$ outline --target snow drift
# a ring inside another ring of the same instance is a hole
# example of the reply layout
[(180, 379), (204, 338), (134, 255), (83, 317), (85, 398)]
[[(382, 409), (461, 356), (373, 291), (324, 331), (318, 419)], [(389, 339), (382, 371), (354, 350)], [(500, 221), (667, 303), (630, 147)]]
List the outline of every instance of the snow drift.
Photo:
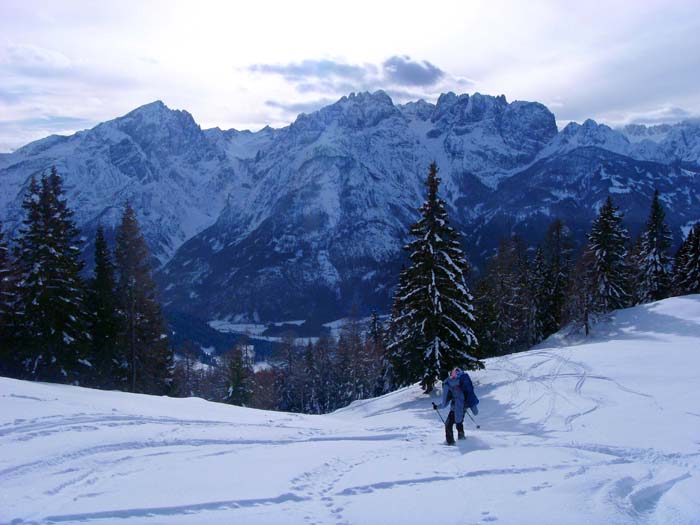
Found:
[(696, 405), (700, 388), (700, 296), (686, 296), (620, 311), (595, 328), (593, 337), (580, 341), (558, 334), (531, 351), (488, 360), (486, 370), (473, 375), (481, 401), (478, 432), (467, 419), (468, 439), (455, 447), (444, 447), (441, 423), (430, 407), (431, 399), (416, 388), (403, 389), (380, 398), (358, 402), (329, 416), (309, 416), (259, 411), (188, 399), (174, 399), (0, 379), (0, 523), (103, 523), (136, 524), (297, 523), (301, 524), (478, 523), (652, 523), (675, 524), (699, 523), (700, 512), (700, 408)]

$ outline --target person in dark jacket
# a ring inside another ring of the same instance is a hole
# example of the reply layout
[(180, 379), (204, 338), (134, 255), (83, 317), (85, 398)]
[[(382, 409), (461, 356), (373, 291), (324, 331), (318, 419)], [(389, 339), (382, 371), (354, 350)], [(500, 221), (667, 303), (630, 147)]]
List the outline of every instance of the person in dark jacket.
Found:
[(446, 442), (449, 446), (455, 444), (453, 429), (456, 423), (458, 435), (458, 439), (465, 439), (463, 422), (465, 413), (468, 406), (476, 415), (478, 412), (477, 406), (478, 400), (474, 392), (471, 379), (467, 373), (455, 367), (443, 382), (443, 387), (442, 402), (440, 406), (433, 403), (433, 409), (444, 408), (450, 403), (450, 412), (445, 423)]

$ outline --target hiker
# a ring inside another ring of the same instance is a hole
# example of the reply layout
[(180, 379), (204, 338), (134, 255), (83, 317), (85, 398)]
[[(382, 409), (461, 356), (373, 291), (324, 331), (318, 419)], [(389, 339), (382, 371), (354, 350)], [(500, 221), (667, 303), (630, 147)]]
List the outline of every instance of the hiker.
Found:
[(479, 402), (474, 392), (472, 381), (468, 374), (457, 367), (455, 367), (443, 382), (442, 404), (438, 407), (433, 401), (433, 408), (436, 410), (447, 407), (448, 403), (450, 404), (450, 412), (445, 424), (446, 441), (449, 446), (455, 444), (453, 431), (453, 427), (456, 423), (458, 434), (458, 439), (465, 439), (463, 422), (466, 409), (470, 408), (475, 415), (478, 414), (477, 404)]

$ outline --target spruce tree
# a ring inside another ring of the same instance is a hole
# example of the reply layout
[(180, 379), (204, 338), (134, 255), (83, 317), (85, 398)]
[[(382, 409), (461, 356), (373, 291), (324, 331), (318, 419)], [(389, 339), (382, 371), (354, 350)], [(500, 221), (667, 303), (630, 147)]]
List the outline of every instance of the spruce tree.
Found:
[(247, 406), (251, 398), (253, 389), (253, 370), (251, 361), (248, 352), (248, 344), (240, 344), (223, 357), (222, 364), (224, 375), (224, 388), (225, 386), (224, 402), (234, 405), (241, 406)]
[(560, 219), (555, 219), (549, 227), (543, 245), (543, 254), (546, 266), (546, 288), (547, 300), (545, 305), (544, 324), (543, 329), (545, 337), (556, 332), (563, 326), (567, 307), (569, 287), (573, 264), (573, 244), (570, 231)]
[(12, 272), (11, 261), (8, 244), (4, 233), (2, 224), (0, 221), (0, 319), (7, 320), (12, 310), (12, 305), (11, 280)]
[(302, 397), (303, 401), (303, 412), (311, 414), (321, 414), (319, 394), (319, 388), (322, 378), (317, 364), (316, 353), (313, 343), (309, 341), (306, 346), (303, 357), (305, 372)]
[(526, 308), (527, 315), (526, 319), (527, 333), (527, 345), (532, 346), (542, 341), (546, 337), (545, 328), (547, 312), (547, 305), (550, 299), (548, 292), (547, 285), (548, 270), (542, 249), (538, 248), (530, 265), (529, 265)]
[(528, 290), (527, 260), (524, 246), (521, 240), (515, 236), (502, 239), (496, 254), (488, 261), (485, 274), (477, 288), (479, 292), (477, 302), (480, 313), (480, 320), (477, 324), (479, 332), (482, 351), (489, 355), (502, 355), (526, 347), (528, 332), (527, 325), (528, 318), (527, 314)]
[(77, 229), (72, 220), (72, 213), (63, 197), (62, 180), (53, 167), (49, 176), (42, 176), (39, 184), (33, 177), (23, 204), (26, 215), (20, 235), (16, 257), (18, 268), (17, 299), (18, 329), (20, 336), (26, 376), (35, 379), (59, 381), (74, 381), (86, 374), (90, 364), (85, 359), (87, 325), (82, 283), (79, 274), (83, 266), (78, 257), (80, 252)]
[(367, 335), (369, 340), (375, 345), (381, 345), (383, 342), (384, 333), (384, 329), (382, 323), (376, 310), (372, 310), (370, 318), (370, 322), (369, 329)]
[(492, 278), (492, 261), (487, 262), (487, 270), (480, 280), (476, 283), (475, 290), (475, 307), (479, 313), (475, 326), (475, 333), (479, 343), (480, 354), (486, 357), (491, 357), (499, 354), (499, 348), (497, 340), (498, 321), (497, 310), (497, 302), (495, 294), (495, 283)]
[(0, 222), (0, 375), (7, 375), (12, 376), (17, 373), (13, 350), (14, 328), (14, 304), (13, 281), (12, 277), (13, 271), (8, 245), (4, 235), (2, 224)]
[(336, 370), (341, 372), (336, 383), (339, 388), (339, 395), (338, 399), (341, 406), (345, 406), (356, 400), (364, 398), (368, 390), (367, 379), (365, 372), (365, 360), (363, 356), (363, 346), (359, 326), (355, 318), (351, 316), (351, 319), (343, 324), (338, 342), (337, 361)]
[(140, 230), (133, 208), (127, 203), (117, 234), (117, 241), (115, 253), (117, 276), (117, 291), (119, 302), (120, 314), (123, 320), (120, 338), (120, 343), (125, 350), (125, 355), (128, 366), (128, 382), (130, 391), (163, 395), (167, 393), (171, 385), (173, 357), (165, 330), (165, 325), (158, 300), (149, 262), (149, 251)]
[(275, 389), (277, 401), (277, 410), (288, 412), (303, 412), (303, 360), (298, 349), (295, 345), (295, 338), (290, 334), (286, 334), (283, 338), (280, 349), (280, 354), (274, 369), (275, 375), (274, 389)]
[(337, 392), (336, 381), (339, 374), (336, 373), (335, 364), (336, 345), (334, 339), (326, 335), (322, 335), (314, 346), (314, 383), (315, 395), (318, 401), (318, 413), (327, 413), (336, 409)]
[(387, 334), (387, 380), (391, 385), (392, 390), (399, 386), (410, 384), (413, 376), (420, 373), (420, 356), (410, 353), (407, 347), (397, 343), (399, 335), (404, 332), (407, 319), (401, 314), (406, 290), (407, 272), (406, 267), (402, 265), (397, 285), (395, 289)]
[(694, 234), (693, 231), (693, 227), (689, 231), (687, 236), (682, 241), (674, 257), (674, 261), (672, 273), (672, 293), (675, 295), (683, 295), (686, 293), (684, 289), (683, 282), (685, 278), (685, 266), (687, 262), (690, 248), (693, 243)]
[(457, 366), (473, 369), (484, 368), (477, 354), (477, 342), (473, 329), (475, 321), (471, 295), (468, 290), (466, 281), (468, 266), (460, 247), (458, 234), (449, 224), (444, 201), (438, 197), (439, 179), (437, 175), (437, 166), (432, 163), (427, 180), (428, 198), (420, 209), (422, 218), (410, 228), (410, 233), (415, 239), (406, 246), (412, 265), (406, 270), (405, 285), (396, 299), (399, 314), (395, 320), (398, 326), (389, 349), (400, 347), (409, 360), (394, 366), (411, 367), (400, 375), (405, 383), (419, 380), (425, 393), (432, 391), (435, 381), (440, 377), (444, 377), (452, 367)]
[(612, 199), (608, 197), (592, 226), (588, 239), (587, 251), (591, 254), (594, 310), (596, 314), (603, 314), (615, 309), (626, 307), (630, 304), (629, 284), (630, 270), (626, 262), (629, 237), (626, 229), (622, 223), (622, 215), (614, 205)]
[(642, 236), (643, 232), (641, 232), (634, 243), (629, 248), (626, 258), (626, 265), (629, 269), (630, 275), (629, 289), (630, 299), (630, 304), (634, 305), (643, 303), (642, 294), (643, 290), (641, 286), (640, 286), (642, 278), (641, 271)]
[(700, 293), (700, 223), (696, 223), (690, 232), (687, 239), (687, 244), (685, 256), (683, 257), (680, 281), (681, 290), (683, 294), (696, 294)]
[(649, 217), (640, 239), (640, 247), (637, 259), (638, 269), (637, 297), (640, 303), (645, 303), (659, 300), (668, 297), (671, 285), (670, 270), (671, 261), (668, 252), (672, 241), (671, 232), (665, 222), (665, 212), (659, 200), (659, 193), (657, 189), (654, 196)]
[(101, 224), (96, 231), (94, 278), (88, 283), (87, 298), (87, 304), (89, 312), (89, 331), (91, 338), (91, 361), (93, 365), (95, 385), (105, 388), (113, 388), (126, 387), (128, 383), (128, 372), (126, 358), (122, 351), (123, 347), (120, 343), (119, 335), (122, 328), (118, 301), (116, 293), (116, 281), (114, 271), (114, 265), (104, 235), (104, 231)]
[(573, 269), (572, 278), (570, 282), (569, 295), (567, 303), (567, 319), (575, 325), (583, 328), (586, 336), (588, 336), (597, 312), (596, 309), (596, 282), (594, 278), (594, 253), (588, 250), (584, 250)]
[(371, 314), (370, 325), (365, 340), (365, 355), (368, 361), (367, 371), (370, 383), (370, 396), (375, 397), (390, 392), (392, 389), (390, 374), (390, 365), (386, 351), (385, 332), (383, 324), (375, 309)]

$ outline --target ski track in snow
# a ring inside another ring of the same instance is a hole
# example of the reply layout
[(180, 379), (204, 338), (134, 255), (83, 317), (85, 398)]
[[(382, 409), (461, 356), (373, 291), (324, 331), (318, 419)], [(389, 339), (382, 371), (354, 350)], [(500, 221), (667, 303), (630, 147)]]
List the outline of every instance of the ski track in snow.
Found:
[[(0, 524), (91, 523), (147, 524), (285, 523), (350, 525), (356, 523), (564, 523), (675, 524), (700, 523), (700, 450), (698, 414), (694, 404), (700, 381), (685, 369), (698, 369), (700, 357), (694, 357), (689, 367), (687, 352), (700, 342), (677, 340), (673, 347), (660, 341), (647, 363), (657, 362), (663, 355), (667, 369), (648, 369), (638, 363), (628, 370), (637, 354), (613, 340), (569, 347), (545, 348), (490, 360), (486, 372), (473, 374), (481, 400), (478, 432), (467, 418), (468, 439), (451, 448), (439, 445), (445, 434), (426, 397), (416, 387), (405, 388), (377, 399), (361, 401), (328, 417), (279, 414), (182, 400), (142, 397), (143, 413), (134, 407), (129, 394), (70, 389), (60, 387), (0, 379), (0, 403), (12, 410), (0, 416)], [(478, 498), (462, 497), (474, 491)]]

